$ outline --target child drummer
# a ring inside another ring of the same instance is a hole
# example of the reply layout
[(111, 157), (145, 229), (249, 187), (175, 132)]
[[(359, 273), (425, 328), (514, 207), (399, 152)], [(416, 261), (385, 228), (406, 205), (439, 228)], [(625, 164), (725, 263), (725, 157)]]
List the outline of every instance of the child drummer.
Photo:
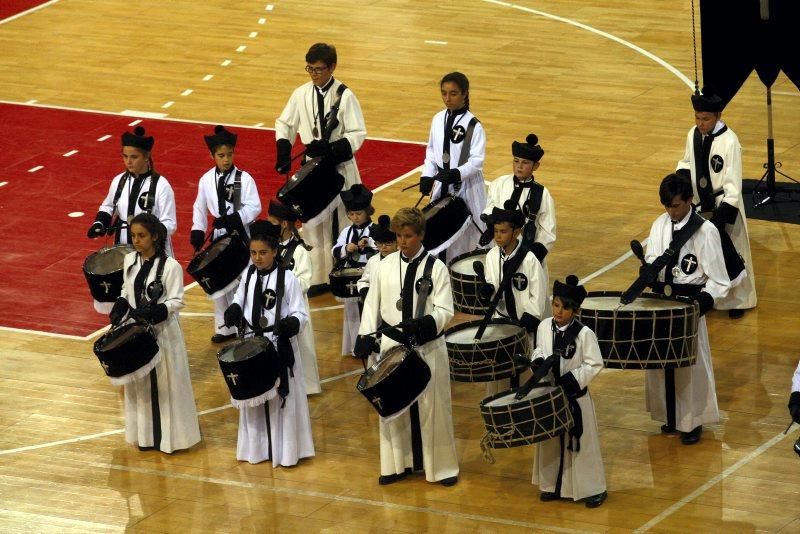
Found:
[(236, 459), (254, 464), (272, 459), (273, 467), (296, 465), (300, 459), (315, 456), (302, 367), (299, 360), (297, 335), (307, 320), (302, 290), (295, 276), (276, 262), (280, 227), (259, 219), (250, 225), (250, 253), (252, 264), (245, 269), (231, 305), (224, 313), (225, 326), (232, 327), (243, 321), (246, 325), (245, 333), (268, 338), (285, 366), (279, 370), (280, 379), (277, 386), (260, 397), (235, 402), (240, 412)]
[[(364, 267), (368, 259), (377, 252), (374, 241), (370, 237), (372, 223), (371, 216), (375, 211), (371, 204), (373, 193), (361, 184), (355, 184), (348, 190), (342, 191), (340, 195), (345, 206), (347, 215), (352, 224), (344, 229), (339, 236), (332, 250), (334, 261), (334, 272), (343, 268)], [(358, 331), (361, 317), (361, 302), (357, 292), (350, 298), (341, 299), (344, 303), (344, 312), (342, 342), (342, 355), (351, 355)]]
[(588, 385), (604, 366), (595, 334), (575, 318), (586, 295), (576, 276), (569, 275), (565, 284), (557, 280), (553, 287), (552, 317), (542, 320), (538, 327), (532, 365), (534, 372), (540, 365), (553, 365), (548, 375), (556, 385), (561, 387), (567, 398), (574, 423), (568, 433), (538, 444), (534, 455), (533, 482), (540, 487), (540, 500), (544, 502), (561, 499), (584, 500), (587, 508), (598, 508), (607, 498), (606, 483), (593, 401), (588, 391)]
[[(534, 254), (519, 238), (525, 221), (523, 213), (514, 203), (509, 201), (505, 209), (495, 207), (490, 214), (494, 223), (494, 238), (496, 246), (487, 253), (486, 262), (486, 284), (481, 286), (481, 297), (484, 302), (491, 301), (496, 289), (502, 293), (494, 314), (495, 318), (506, 317), (519, 324), (528, 332), (532, 348), (535, 343), (535, 334), (540, 321), (546, 314), (548, 279), (547, 274)], [(509, 389), (509, 379), (487, 383), (487, 394), (492, 394)]]
[[(245, 227), (253, 221), (261, 211), (261, 204), (254, 179), (250, 174), (234, 166), (234, 152), (238, 136), (219, 125), (214, 128), (214, 134), (203, 138), (216, 165), (200, 177), (197, 195), (193, 208), (193, 222), (189, 241), (196, 254), (205, 242), (209, 213), (213, 218), (213, 239), (236, 232), (246, 239)], [(222, 327), (224, 311), (231, 305), (237, 282), (227, 289), (223, 289), (210, 296), (214, 303), (215, 334), (211, 338), (212, 343), (221, 343), (235, 337), (235, 329)]]

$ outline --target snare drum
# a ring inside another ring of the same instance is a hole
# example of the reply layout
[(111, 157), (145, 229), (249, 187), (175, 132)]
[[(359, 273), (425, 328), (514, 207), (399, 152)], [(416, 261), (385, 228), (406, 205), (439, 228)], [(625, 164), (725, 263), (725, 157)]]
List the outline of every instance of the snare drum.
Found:
[(141, 323), (129, 323), (115, 326), (94, 343), (93, 350), (106, 374), (114, 385), (122, 385), (142, 377), (151, 371), (160, 360), (160, 354), (157, 341), (150, 327)]
[(456, 241), (467, 228), (471, 220), (471, 214), (465, 202), (462, 198), (451, 195), (442, 198), (427, 205), (422, 210), (426, 220), (425, 232), (422, 242), (426, 250), (431, 254), (436, 255)]
[(429, 366), (415, 350), (409, 350), (400, 344), (391, 348), (381, 355), (380, 360), (366, 370), (357, 383), (357, 390), (367, 398), (381, 417), (388, 418), (399, 415), (414, 402), (418, 399), (428, 386), (431, 378), (431, 372)]
[(303, 223), (307, 223), (325, 211), (333, 201), (337, 201), (344, 185), (345, 178), (337, 171), (336, 166), (318, 156), (307, 161), (286, 183), (277, 193), (277, 198), (286, 205), (294, 207), (299, 213), (299, 218)]
[(622, 369), (661, 369), (671, 367), (685, 367), (695, 364), (697, 351), (697, 334), (699, 318), (699, 308), (697, 304), (685, 297), (644, 294), (631, 304), (620, 307), (620, 292), (589, 292), (582, 305), (578, 318), (583, 324), (595, 332), (606, 367)]
[(565, 395), (560, 387), (544, 386), (535, 386), (527, 396), (519, 400), (515, 399), (516, 391), (512, 390), (499, 393), (486, 398), (480, 402), (480, 411), (487, 431), (481, 441), (482, 448), (509, 448), (541, 442), (558, 436), (570, 429), (573, 423), (572, 415)]
[(268, 338), (257, 336), (235, 342), (221, 349), (218, 354), (218, 362), (232, 398), (232, 404), (238, 408), (259, 406), (265, 403), (276, 395), (279, 381), (279, 372), (278, 359), (275, 347)]
[(482, 303), (479, 297), (479, 288), (481, 283), (473, 267), (474, 261), (480, 261), (485, 265), (487, 250), (479, 249), (459, 255), (449, 262), (449, 267), (454, 307), (456, 311), (474, 315), (484, 315), (488, 309), (488, 305)]
[(364, 267), (351, 267), (332, 271), (329, 276), (331, 292), (334, 296), (342, 298), (356, 298), (359, 296), (357, 284), (364, 271)]
[(109, 247), (105, 247), (90, 255), (84, 260), (83, 271), (93, 298), (99, 302), (113, 302), (120, 296), (123, 283), (123, 269), (124, 257), (135, 250), (130, 244), (120, 244)]
[(519, 354), (527, 355), (531, 353), (530, 338), (525, 329), (509, 320), (502, 318), (491, 319), (480, 341), (474, 339), (482, 320), (476, 320), (460, 324), (445, 331), (445, 339), (450, 365), (450, 375), (453, 380), (464, 382), (485, 382), (499, 380), (513, 376), (524, 370), (526, 366), (516, 367), (513, 360), (514, 355)]
[(193, 277), (211, 298), (215, 298), (228, 291), (236, 283), (238, 278), (249, 262), (249, 252), (247, 244), (244, 242), (237, 231), (230, 234), (225, 234), (215, 239), (191, 260), (187, 267), (188, 274)]

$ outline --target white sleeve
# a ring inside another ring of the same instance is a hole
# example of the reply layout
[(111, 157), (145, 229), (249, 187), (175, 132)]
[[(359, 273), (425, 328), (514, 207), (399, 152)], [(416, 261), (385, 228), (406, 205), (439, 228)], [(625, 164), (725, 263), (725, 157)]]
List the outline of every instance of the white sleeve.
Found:
[[(432, 276), (433, 282), (433, 291), (429, 298), (433, 304), (433, 308), (430, 314), (433, 318), (436, 324), (438, 333), (443, 331), (454, 315), (453, 299), (449, 274), (447, 269), (441, 261), (436, 261), (434, 265)], [(420, 264), (420, 269), (424, 266)]]
[(368, 293), (364, 304), (361, 316), (361, 320), (358, 332), (359, 335), (365, 335), (376, 331), (380, 318), (381, 295), (382, 291), (381, 282), (381, 269), (382, 265), (379, 265), (371, 282), (371, 289)]
[[(172, 258), (167, 257), (162, 277), (162, 281), (164, 288), (164, 295), (159, 299), (161, 303), (165, 304), (170, 314), (178, 311), (184, 307), (184, 297), (183, 270), (179, 263)], [(157, 261), (163, 261), (162, 258)], [(157, 265), (152, 268), (157, 268)]]
[(198, 182), (197, 196), (193, 205), (192, 230), (200, 230), (206, 233), (208, 224), (207, 213), (207, 204), (205, 190), (202, 177)]
[(102, 211), (107, 213), (113, 216), (115, 207), (113, 202), (116, 191), (118, 187), (119, 182), (121, 179), (122, 175), (119, 175), (112, 180), (112, 181), (107, 195), (101, 204), (98, 211)]
[(176, 209), (174, 193), (172, 188), (167, 180), (162, 176), (157, 185), (156, 200), (158, 208), (158, 217), (160, 221), (167, 229), (168, 236), (173, 235), (177, 228)]
[(693, 175), (694, 171), (691, 167), (692, 156), (693, 146), (693, 139), (694, 127), (689, 132), (685, 146), (684, 154), (682, 159), (678, 161), (676, 171), (683, 169), (689, 170)]
[(729, 148), (728, 154), (725, 158), (725, 166), (722, 178), (723, 195), (721, 201), (734, 207), (739, 209), (741, 202), (742, 176), (742, 160), (741, 147), (737, 138), (734, 137), (728, 148)]
[(536, 345), (533, 351), (531, 356), (531, 360), (541, 359), (545, 359), (549, 355), (545, 354), (543, 348), (542, 350), (542, 345), (546, 336), (550, 334), (550, 322), (541, 321), (537, 328), (536, 339)]
[(799, 362), (792, 379), (792, 392), (799, 391), (800, 391), (800, 362)]
[(487, 199), (487, 203), (486, 207), (483, 211), (484, 214), (491, 214), (493, 208), (498, 207), (503, 208), (502, 200), (497, 198), (499, 195), (499, 189), (500, 189), (498, 180), (497, 178), (488, 184)]
[(367, 135), (363, 114), (358, 100), (354, 93), (348, 89), (343, 93), (339, 113), (339, 117), (343, 128), (342, 133), (342, 138), (346, 138), (350, 145), (352, 153), (355, 154), (361, 147)]
[(532, 266), (533, 278), (529, 283), (527, 305), (523, 311), (528, 313), (540, 320), (544, 317), (547, 300), (546, 296), (548, 291), (547, 282), (547, 277), (541, 264), (531, 252), (529, 257), (526, 261)]
[(280, 116), (276, 119), (275, 126), (275, 135), (276, 139), (286, 139), (293, 145), (300, 125), (300, 112), (298, 104), (300, 97), (298, 93), (302, 90), (302, 86), (294, 90)]
[(243, 172), (241, 179), (241, 207), (238, 213), (241, 219), (242, 223), (245, 227), (256, 219), (260, 213), (262, 208), (255, 181), (249, 173)]
[(347, 240), (347, 236), (351, 226), (348, 226), (340, 233), (338, 237), (336, 242), (332, 248), (331, 251), (332, 256), (336, 259), (340, 259), (346, 257), (347, 253), (346, 250)]
[(732, 285), (726, 269), (718, 229), (707, 220), (696, 233), (698, 249), (697, 253), (707, 279), (703, 290), (710, 294), (715, 300), (726, 297)]
[(429, 140), (426, 149), (426, 155), (423, 167), (422, 176), (433, 177), (438, 173), (438, 169), (436, 163), (434, 163), (437, 152), (433, 145), (436, 141), (436, 138), (434, 130), (436, 116), (432, 119), (429, 135)]
[(588, 327), (584, 327), (579, 333), (578, 338), (578, 344), (580, 352), (581, 361), (581, 365), (577, 368), (570, 371), (577, 381), (581, 389), (587, 387), (592, 380), (603, 368), (603, 361), (596, 335)]
[(310, 255), (300, 244), (295, 249), (293, 254), (294, 264), (293, 273), (297, 279), (303, 293), (306, 294), (311, 284), (312, 275), (313, 273)]
[(243, 270), (241, 274), (239, 283), (232, 300), (232, 304), (238, 304), (244, 313), (245, 308), (246, 294), (247, 290), (246, 286), (248, 277), (247, 273), (250, 268), (250, 263), (244, 270)]
[(545, 188), (543, 192), (542, 203), (536, 222), (537, 229), (535, 241), (541, 243), (549, 252), (556, 240), (556, 215), (554, 202), (549, 190)]
[(308, 321), (308, 311), (306, 310), (305, 301), (300, 285), (291, 271), (285, 271), (284, 276), (284, 301), (285, 307), (284, 317), (292, 316), (299, 320), (299, 327), (301, 331)]

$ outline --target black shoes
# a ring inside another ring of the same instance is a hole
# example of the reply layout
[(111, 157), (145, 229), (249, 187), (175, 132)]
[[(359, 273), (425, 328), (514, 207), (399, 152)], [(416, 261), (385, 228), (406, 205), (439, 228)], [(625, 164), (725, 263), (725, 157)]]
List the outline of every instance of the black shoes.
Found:
[(607, 492), (605, 491), (601, 493), (587, 498), (586, 497), (585, 503), (586, 508), (596, 508), (600, 506), (604, 503), (608, 496)]
[(379, 476), (379, 480), (378, 481), (379, 485), (388, 485), (396, 482), (401, 480), (405, 478), (412, 473), (412, 468), (406, 468), (403, 473), (398, 474), (384, 475)]
[(540, 501), (545, 502), (549, 502), (554, 501), (560, 499), (559, 495), (558, 495), (554, 492), (546, 492), (544, 491), (540, 493)]
[(451, 487), (454, 486), (458, 481), (458, 477), (456, 476), (452, 476), (454, 477), (450, 477), (440, 480), (439, 483), (443, 486), (447, 487)]
[(211, 342), (217, 344), (236, 338), (236, 334), (235, 333), (233, 334), (224, 335), (222, 334), (214, 334), (211, 338)]
[(330, 291), (330, 285), (326, 283), (318, 284), (310, 286), (306, 297), (310, 298), (324, 294)]
[(685, 445), (691, 445), (699, 442), (702, 432), (702, 424), (689, 432), (681, 432), (681, 443)]
[(669, 425), (665, 424), (660, 427), (661, 432), (665, 434), (675, 434), (679, 432), (676, 428), (668, 426)]
[(745, 312), (741, 309), (729, 309), (728, 314), (729, 318), (734, 319), (739, 319), (743, 317)]

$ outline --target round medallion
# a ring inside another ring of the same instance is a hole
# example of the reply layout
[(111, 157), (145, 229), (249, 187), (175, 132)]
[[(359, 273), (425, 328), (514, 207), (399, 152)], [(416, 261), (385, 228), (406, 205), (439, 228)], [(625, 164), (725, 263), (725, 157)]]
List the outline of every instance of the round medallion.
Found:
[(266, 329), (268, 325), (268, 321), (266, 317), (263, 316), (259, 318), (259, 324), (260, 328), (265, 329)]
[(396, 308), (398, 311), (402, 311), (403, 307), (403, 302), (402, 298), (399, 298), (396, 302)]
[(668, 296), (672, 296), (673, 290), (671, 285), (669, 284), (665, 284), (663, 292), (664, 295), (670, 297)]
[(442, 156), (442, 162), (446, 164), (449, 163), (450, 159), (450, 157), (449, 153), (443, 153)]
[(708, 184), (708, 181), (706, 177), (701, 177), (698, 183), (701, 188), (706, 188)]

